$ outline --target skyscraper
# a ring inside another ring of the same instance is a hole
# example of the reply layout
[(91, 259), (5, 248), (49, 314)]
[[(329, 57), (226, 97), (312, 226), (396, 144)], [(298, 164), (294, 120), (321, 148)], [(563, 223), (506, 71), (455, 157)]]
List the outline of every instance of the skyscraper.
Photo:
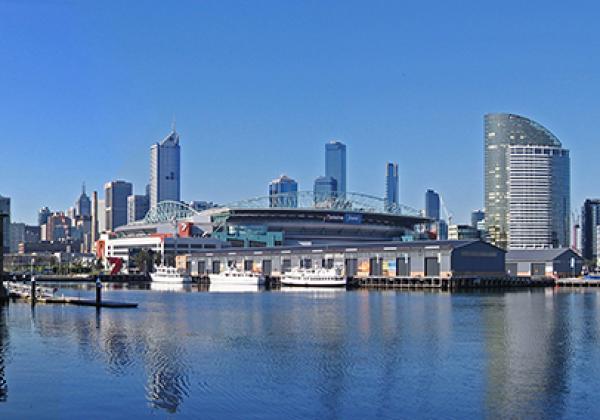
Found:
[(346, 179), (347, 175), (346, 164), (346, 145), (338, 141), (332, 141), (327, 143), (325, 148), (326, 152), (325, 161), (325, 176), (335, 179), (336, 183), (336, 191), (342, 195), (346, 192)]
[(527, 118), (512, 114), (488, 114), (484, 116), (485, 132), (485, 200), (486, 223), (492, 243), (503, 248), (514, 249), (569, 247), (570, 179), (570, 164), (569, 151), (562, 148), (560, 141), (548, 130), (539, 124)]
[(98, 196), (97, 191), (93, 191), (92, 195), (91, 206), (91, 225), (90, 246), (90, 250), (95, 253), (96, 249), (96, 242), (98, 238), (99, 214), (103, 216), (100, 218), (104, 219), (104, 212), (99, 213), (98, 202)]
[(130, 195), (127, 199), (128, 210), (127, 211), (127, 217), (128, 223), (132, 223), (139, 220), (143, 219), (149, 211), (149, 205), (148, 196), (144, 195)]
[(127, 224), (127, 197), (131, 195), (133, 187), (131, 183), (123, 181), (113, 181), (105, 184), (105, 210), (106, 230), (110, 231), (114, 231), (117, 227), (122, 226)]
[(97, 229), (99, 234), (104, 232), (107, 230), (106, 225), (106, 200), (97, 200), (97, 225), (98, 225)]
[(10, 247), (10, 228), (11, 220), (10, 216), (11, 212), (11, 201), (9, 197), (4, 197), (0, 195), (0, 214), (6, 215), (3, 219), (3, 233), (2, 244), (5, 251), (8, 252)]
[(91, 217), (91, 199), (87, 196), (84, 183), (82, 186), (82, 192), (80, 196), (77, 200), (75, 204), (75, 216), (88, 218)]
[(474, 229), (478, 229), (478, 225), (485, 219), (485, 212), (482, 210), (473, 210), (471, 214), (471, 225)]
[(582, 255), (585, 260), (591, 260), (596, 261), (598, 254), (598, 250), (597, 245), (598, 241), (597, 232), (597, 227), (600, 226), (600, 200), (586, 199), (582, 208), (581, 227), (581, 247)]
[(321, 177), (316, 178), (314, 182), (313, 193), (315, 204), (316, 205), (325, 203), (329, 201), (334, 197), (337, 190), (337, 183), (335, 179), (331, 177), (319, 176)]
[(270, 207), (282, 207), (293, 208), (297, 207), (297, 197), (298, 185), (296, 181), (282, 174), (279, 178), (272, 180), (269, 184), (269, 201)]
[(425, 195), (425, 217), (429, 218), (435, 221), (440, 220), (440, 198), (439, 194), (432, 190), (428, 189)]
[(180, 153), (179, 136), (174, 127), (169, 135), (160, 142), (151, 146), (150, 183), (150, 207), (155, 207), (159, 202), (167, 200), (180, 201)]
[(38, 226), (41, 226), (47, 223), (47, 220), (51, 213), (50, 209), (48, 207), (44, 207), (39, 210), (38, 215)]
[(386, 167), (386, 190), (385, 203), (387, 210), (390, 210), (397, 207), (399, 204), (399, 185), (398, 164), (389, 162)]

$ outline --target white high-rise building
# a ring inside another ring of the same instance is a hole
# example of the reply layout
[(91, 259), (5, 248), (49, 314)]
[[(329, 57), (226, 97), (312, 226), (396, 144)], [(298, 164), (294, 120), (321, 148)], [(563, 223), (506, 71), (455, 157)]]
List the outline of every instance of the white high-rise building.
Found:
[(167, 200), (180, 201), (180, 153), (179, 136), (174, 128), (169, 135), (159, 143), (152, 145), (151, 150), (150, 177), (150, 208), (155, 207), (159, 202)]
[(486, 223), (491, 242), (506, 249), (544, 249), (570, 246), (570, 162), (569, 151), (562, 148), (560, 141), (548, 130), (539, 124), (527, 118), (513, 114), (487, 114), (485, 118), (485, 181)]

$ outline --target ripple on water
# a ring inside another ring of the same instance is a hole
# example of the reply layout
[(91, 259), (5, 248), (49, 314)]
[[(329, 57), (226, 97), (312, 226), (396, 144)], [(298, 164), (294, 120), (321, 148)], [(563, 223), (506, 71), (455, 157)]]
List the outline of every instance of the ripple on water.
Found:
[(151, 407), (165, 410), (171, 413), (177, 412), (183, 401), (189, 396), (190, 384), (189, 374), (193, 371), (187, 363), (187, 355), (184, 348), (176, 344), (172, 341), (149, 341), (145, 350), (146, 368), (148, 378), (145, 386), (146, 392), (146, 398)]

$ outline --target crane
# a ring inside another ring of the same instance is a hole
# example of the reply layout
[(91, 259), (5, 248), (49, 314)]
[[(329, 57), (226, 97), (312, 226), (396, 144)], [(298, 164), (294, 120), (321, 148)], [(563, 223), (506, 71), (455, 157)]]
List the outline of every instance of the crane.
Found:
[(443, 213), (443, 219), (447, 221), (449, 227), (452, 223), (453, 217), (453, 213), (449, 211), (444, 200), (442, 195), (440, 193), (439, 195), (440, 199), (441, 209)]

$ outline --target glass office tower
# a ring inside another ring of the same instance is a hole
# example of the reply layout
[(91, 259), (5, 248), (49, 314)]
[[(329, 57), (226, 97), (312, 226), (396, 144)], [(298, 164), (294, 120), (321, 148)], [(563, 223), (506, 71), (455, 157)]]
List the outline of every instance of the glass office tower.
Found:
[(269, 184), (269, 201), (270, 207), (297, 208), (297, 197), (298, 185), (296, 181), (282, 174), (279, 178), (272, 180)]
[(347, 174), (346, 169), (346, 145), (338, 141), (332, 141), (326, 144), (325, 169), (325, 176), (335, 179), (337, 187), (337, 192), (342, 194), (346, 192), (346, 178)]
[(425, 216), (431, 219), (436, 221), (440, 220), (440, 198), (439, 194), (434, 191), (430, 189), (426, 191), (425, 200)]
[(485, 186), (486, 222), (490, 239), (494, 244), (506, 249), (543, 249), (569, 246), (570, 200), (570, 160), (568, 150), (563, 149), (559, 140), (548, 130), (539, 124), (527, 118), (513, 114), (488, 114), (484, 116), (485, 134)]
[(180, 201), (180, 155), (179, 134), (173, 129), (170, 134), (159, 143), (152, 145), (151, 150), (150, 185), (150, 208), (155, 207), (159, 202), (167, 200), (176, 201)]

